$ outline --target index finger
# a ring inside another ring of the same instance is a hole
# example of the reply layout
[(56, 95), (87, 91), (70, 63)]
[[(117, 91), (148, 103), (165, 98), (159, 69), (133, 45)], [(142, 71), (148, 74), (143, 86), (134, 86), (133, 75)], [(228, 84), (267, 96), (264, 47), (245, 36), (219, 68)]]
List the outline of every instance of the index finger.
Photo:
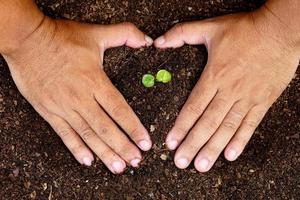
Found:
[(140, 148), (141, 150), (146, 151), (150, 150), (152, 145), (152, 141), (151, 140), (148, 132), (143, 125), (132, 109), (128, 104), (122, 95), (113, 85), (106, 75), (102, 80), (103, 81), (100, 86), (98, 90), (95, 94), (95, 98), (97, 101), (110, 116), (128, 135)]

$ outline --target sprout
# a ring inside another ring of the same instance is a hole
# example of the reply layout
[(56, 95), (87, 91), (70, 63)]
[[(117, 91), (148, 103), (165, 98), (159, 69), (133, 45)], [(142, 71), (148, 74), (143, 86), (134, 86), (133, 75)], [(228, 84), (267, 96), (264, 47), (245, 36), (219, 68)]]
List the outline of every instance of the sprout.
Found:
[(168, 71), (164, 69), (160, 70), (159, 70), (156, 75), (156, 79), (158, 82), (167, 83), (171, 81), (172, 77), (171, 73)]
[(155, 77), (153, 75), (149, 74), (145, 74), (144, 76), (143, 74), (142, 82), (145, 87), (149, 88), (154, 86), (155, 82)]

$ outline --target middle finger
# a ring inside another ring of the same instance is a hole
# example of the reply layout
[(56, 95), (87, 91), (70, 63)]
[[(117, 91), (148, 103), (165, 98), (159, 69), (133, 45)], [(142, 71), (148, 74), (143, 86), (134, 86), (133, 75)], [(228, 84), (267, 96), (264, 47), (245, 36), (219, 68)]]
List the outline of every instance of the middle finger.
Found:
[(209, 105), (199, 120), (183, 142), (178, 149), (175, 155), (175, 163), (177, 167), (183, 169), (187, 167), (201, 148), (210, 138), (215, 132), (218, 128), (233, 104), (233, 101), (229, 97), (231, 96), (220, 93), (217, 93), (215, 97)]

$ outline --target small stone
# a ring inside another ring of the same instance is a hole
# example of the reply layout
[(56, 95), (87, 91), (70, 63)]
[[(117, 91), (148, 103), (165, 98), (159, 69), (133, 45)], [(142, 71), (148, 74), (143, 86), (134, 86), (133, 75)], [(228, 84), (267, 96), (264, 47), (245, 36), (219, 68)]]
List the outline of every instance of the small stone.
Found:
[(154, 198), (154, 193), (152, 192), (147, 195), (151, 198)]
[(169, 113), (166, 117), (166, 120), (169, 120), (170, 119), (170, 115)]
[(154, 125), (150, 125), (150, 131), (151, 133), (155, 131), (156, 127)]
[(31, 200), (32, 199), (36, 199), (36, 191), (33, 191), (30, 195)]
[(70, 19), (71, 18), (70, 14), (65, 13), (64, 15), (63, 13), (63, 17), (67, 19)]
[(161, 154), (161, 157), (160, 155), (161, 160), (162, 160), (166, 161), (168, 157), (166, 154)]
[(174, 101), (177, 102), (179, 101), (179, 97), (178, 96), (174, 96)]
[(13, 172), (14, 177), (17, 177), (18, 176), (20, 171), (18, 167), (14, 169)]
[(250, 173), (254, 173), (256, 171), (252, 169), (249, 170)]
[(299, 139), (300, 138), (300, 134), (298, 133), (295, 134), (290, 137), (293, 139)]
[(27, 189), (29, 189), (31, 185), (31, 182), (29, 181), (25, 181), (24, 183), (24, 187)]
[(237, 173), (237, 177), (240, 179), (242, 177), (240, 173), (238, 171)]
[(47, 190), (47, 183), (43, 183), (42, 187), (43, 185), (43, 189), (44, 191)]

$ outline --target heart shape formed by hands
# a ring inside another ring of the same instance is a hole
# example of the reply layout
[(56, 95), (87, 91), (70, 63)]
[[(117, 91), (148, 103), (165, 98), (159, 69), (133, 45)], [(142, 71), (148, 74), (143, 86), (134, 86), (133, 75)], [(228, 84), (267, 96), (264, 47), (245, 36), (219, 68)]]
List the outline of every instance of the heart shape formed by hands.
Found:
[[(53, 20), (41, 15), (39, 26), (16, 48), (9, 46), (2, 51), (10, 69), (15, 82), (21, 92), (43, 118), (48, 121), (80, 163), (90, 166), (93, 160), (92, 150), (113, 173), (122, 173), (127, 163), (137, 168), (142, 158), (139, 148), (145, 151), (150, 150), (152, 144), (149, 134), (120, 93), (112, 84), (102, 69), (104, 53), (107, 49), (124, 45), (134, 48), (153, 45), (153, 40), (129, 23), (114, 25), (91, 25), (61, 20)], [(288, 38), (276, 29), (282, 29), (282, 24), (273, 16), (269, 16), (273, 26), (266, 30), (264, 16), (259, 12), (238, 14), (202, 21), (185, 23), (177, 25), (154, 42), (155, 48), (179, 48), (185, 44), (192, 45), (204, 44), (208, 52), (207, 64), (200, 78), (176, 119), (174, 126), (167, 136), (166, 143), (169, 149), (173, 150), (177, 149), (175, 156), (175, 165), (183, 170), (194, 160), (196, 169), (201, 172), (208, 171), (225, 148), (225, 157), (229, 160), (235, 160), (242, 152), (256, 128), (269, 108), (287, 86), (294, 74), (299, 60), (296, 48), (297, 37)], [(183, 49), (183, 55), (172, 54), (172, 50), (155, 55), (161, 57), (158, 63), (151, 59), (153, 55), (142, 49), (133, 53), (127, 50), (123, 54), (133, 64), (126, 66), (129, 63), (115, 63), (108, 71), (112, 70), (115, 74), (110, 73), (112, 79), (124, 94), (134, 94), (128, 102), (141, 100), (140, 105), (147, 109), (142, 112), (135, 108), (142, 119), (155, 119), (158, 111), (164, 117), (159, 123), (174, 119), (184, 102), (180, 97), (186, 97), (206, 63), (205, 53), (200, 56), (195, 53), (186, 53), (191, 47), (186, 47), (188, 50)], [(165, 85), (159, 85), (152, 90), (143, 88), (140, 81), (142, 73), (164, 68), (173, 71), (173, 81)], [(118, 79), (118, 73), (127, 78)], [(113, 70), (125, 66), (125, 70)], [(190, 69), (190, 65), (200, 65)], [(136, 72), (138, 65), (140, 72)]]

